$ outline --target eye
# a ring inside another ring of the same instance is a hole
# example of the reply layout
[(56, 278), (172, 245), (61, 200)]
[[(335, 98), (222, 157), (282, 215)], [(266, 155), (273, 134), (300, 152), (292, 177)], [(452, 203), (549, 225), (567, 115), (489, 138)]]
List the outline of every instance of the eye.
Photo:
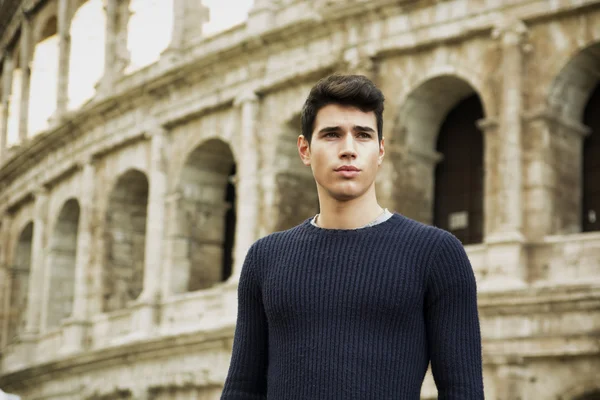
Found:
[(325, 134), (324, 137), (336, 137), (339, 135), (335, 132), (329, 132)]
[(372, 137), (371, 134), (364, 132), (360, 132), (358, 135), (359, 137), (364, 138), (370, 138)]

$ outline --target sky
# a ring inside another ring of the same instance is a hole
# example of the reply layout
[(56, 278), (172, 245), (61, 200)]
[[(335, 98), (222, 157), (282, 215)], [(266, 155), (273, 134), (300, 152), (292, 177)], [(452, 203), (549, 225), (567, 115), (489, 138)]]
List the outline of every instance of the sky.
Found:
[[(95, 94), (95, 85), (102, 76), (104, 64), (105, 28), (105, 18), (101, 0), (89, 0), (77, 10), (71, 25), (71, 54), (69, 68), (69, 109), (77, 109)], [(124, 72), (130, 74), (158, 60), (160, 53), (169, 45), (173, 24), (173, 0), (131, 0), (130, 7), (132, 13), (128, 28), (128, 48), (130, 55), (130, 64)], [(28, 129), (30, 136), (34, 136), (48, 127), (48, 120), (54, 112), (56, 107), (58, 67), (58, 37), (55, 35), (37, 44), (31, 62), (31, 71)], [(254, 0), (201, 0), (209, 8), (210, 21), (203, 26), (204, 36), (210, 37), (245, 21)], [(18, 121), (20, 97), (20, 71), (16, 70), (13, 76), (11, 103), (9, 113), (8, 146), (18, 144)]]

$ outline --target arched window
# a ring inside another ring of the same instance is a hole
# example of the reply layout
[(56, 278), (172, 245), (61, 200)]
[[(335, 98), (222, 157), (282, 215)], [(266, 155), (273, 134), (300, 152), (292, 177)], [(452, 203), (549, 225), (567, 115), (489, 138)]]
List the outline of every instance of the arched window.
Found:
[(105, 219), (105, 268), (103, 276), (103, 311), (107, 312), (126, 308), (128, 302), (135, 300), (142, 293), (145, 255), (145, 239), (147, 216), (148, 193), (149, 185), (145, 174), (137, 170), (129, 170), (119, 177), (111, 193)]
[(11, 267), (11, 283), (9, 289), (9, 306), (10, 312), (7, 338), (9, 342), (16, 336), (23, 332), (26, 322), (26, 314), (31, 266), (32, 246), (33, 232), (34, 226), (32, 221), (24, 227), (19, 236)]
[(181, 196), (177, 205), (175, 226), (169, 239), (173, 250), (172, 259), (172, 289), (174, 293), (190, 292), (205, 289), (225, 280), (230, 276), (232, 269), (232, 255), (236, 221), (236, 194), (233, 180), (236, 172), (236, 165), (229, 145), (219, 139), (211, 139), (202, 144), (190, 153), (184, 165), (179, 186)]
[(441, 75), (427, 80), (414, 89), (408, 96), (400, 111), (392, 139), (393, 146), (401, 149), (395, 168), (398, 175), (397, 182), (394, 186), (394, 198), (401, 213), (420, 221), (450, 231), (466, 245), (483, 241), (484, 148), (482, 134), (475, 123), (484, 116), (483, 107), (479, 96), (471, 85), (463, 79), (449, 75)]
[(483, 118), (483, 110), (478, 95), (473, 95), (458, 104), (449, 112), (440, 129), (437, 144), (437, 149), (443, 156), (435, 171), (434, 220), (434, 225), (451, 232), (465, 244), (480, 243), (483, 239), (483, 136), (476, 126), (476, 121)]
[(317, 189), (311, 168), (304, 165), (299, 156), (297, 146), (297, 139), (301, 129), (300, 114), (296, 116), (286, 123), (277, 141), (276, 158), (277, 171), (275, 176), (277, 213), (274, 231), (281, 231), (294, 227), (308, 218), (312, 217), (319, 212), (319, 202)]
[(66, 202), (61, 210), (51, 237), (48, 258), (50, 271), (49, 276), (49, 288), (46, 321), (46, 327), (50, 328), (58, 326), (62, 320), (70, 316), (72, 311), (75, 289), (75, 269), (77, 246), (77, 239), (80, 208), (77, 200), (71, 199)]

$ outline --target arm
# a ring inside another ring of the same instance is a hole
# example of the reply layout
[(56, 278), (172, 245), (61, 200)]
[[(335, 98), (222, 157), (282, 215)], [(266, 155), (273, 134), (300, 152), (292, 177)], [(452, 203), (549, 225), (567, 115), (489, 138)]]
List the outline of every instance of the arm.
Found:
[(263, 306), (261, 290), (256, 274), (257, 263), (255, 246), (252, 246), (248, 252), (241, 271), (238, 289), (238, 312), (233, 345), (232, 355), (228, 373), (220, 400), (258, 400), (266, 399), (267, 382), (266, 377), (268, 358), (268, 338), (267, 321)]
[(439, 400), (484, 400), (482, 369), (482, 358), (480, 328), (477, 304), (477, 294), (475, 277), (469, 260), (460, 241), (452, 235), (447, 235), (442, 238), (429, 267), (425, 304), (425, 319), (427, 327), (427, 338), (433, 376), (437, 387)]

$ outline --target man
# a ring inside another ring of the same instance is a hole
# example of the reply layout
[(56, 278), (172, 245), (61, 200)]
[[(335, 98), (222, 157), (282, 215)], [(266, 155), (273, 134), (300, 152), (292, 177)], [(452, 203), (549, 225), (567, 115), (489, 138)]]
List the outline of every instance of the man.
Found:
[(297, 143), (300, 156), (304, 164), (311, 167), (317, 185), (320, 208), (318, 215), (289, 230), (268, 235), (252, 245), (242, 267), (238, 291), (239, 306), (230, 367), (221, 400), (271, 399), (276, 400), (419, 399), (423, 379), (430, 361), (440, 399), (455, 400), (483, 399), (481, 344), (475, 280), (472, 268), (460, 242), (448, 232), (423, 224), (382, 208), (376, 199), (375, 178), (384, 156), (383, 121), (383, 93), (364, 76), (333, 75), (318, 82), (309, 95), (302, 112), (302, 132)]

